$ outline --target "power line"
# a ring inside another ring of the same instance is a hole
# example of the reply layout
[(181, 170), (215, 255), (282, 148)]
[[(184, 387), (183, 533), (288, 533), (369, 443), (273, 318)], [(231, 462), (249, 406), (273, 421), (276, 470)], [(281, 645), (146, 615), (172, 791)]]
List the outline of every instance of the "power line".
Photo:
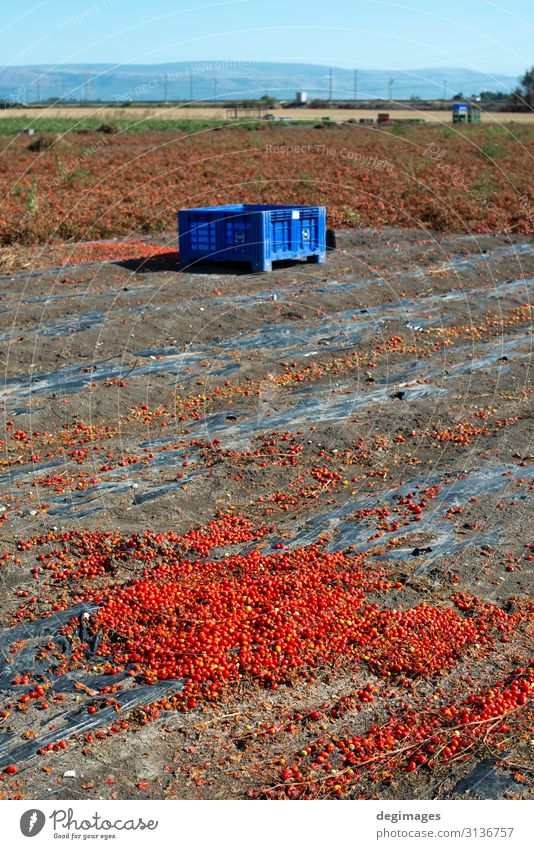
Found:
[(354, 73), (354, 88), (353, 97), (355, 103), (357, 101), (358, 89), (358, 72), (355, 68)]
[(332, 99), (333, 81), (333, 72), (331, 67), (329, 70), (329, 102), (331, 103)]

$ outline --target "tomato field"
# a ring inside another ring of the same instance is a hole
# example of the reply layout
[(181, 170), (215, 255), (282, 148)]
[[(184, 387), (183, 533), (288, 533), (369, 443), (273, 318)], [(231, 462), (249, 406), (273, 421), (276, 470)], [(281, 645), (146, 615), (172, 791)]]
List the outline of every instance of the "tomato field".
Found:
[[(530, 351), (534, 270), (532, 156), (534, 133), (529, 126), (379, 129), (346, 125), (166, 133), (68, 134), (33, 152), (23, 137), (5, 142), (0, 158), (2, 266), (0, 279), (2, 354), (0, 675), (0, 793), (4, 799), (39, 798), (60, 788), (63, 798), (320, 799), (490, 798), (495, 780), (501, 797), (531, 798), (533, 561)], [(181, 268), (175, 230), (176, 208), (236, 202), (324, 203), (338, 240), (325, 265), (282, 263), (267, 275), (220, 263)]]
[(401, 126), (387, 130), (343, 124), (311, 129), (306, 126), (272, 129), (254, 124), (249, 128), (237, 126), (188, 132), (87, 133), (45, 134), (43, 148), (32, 152), (24, 136), (5, 141), (0, 161), (0, 188), (4, 197), (0, 217), (0, 235), (3, 243), (45, 244), (65, 240), (81, 241), (173, 230), (177, 208), (235, 202), (325, 204), (332, 226), (381, 227), (385, 226), (418, 227), (448, 232), (463, 230), (476, 233), (496, 231), (527, 234), (532, 231), (534, 202), (530, 164), (534, 142), (534, 129), (529, 125), (430, 128)]

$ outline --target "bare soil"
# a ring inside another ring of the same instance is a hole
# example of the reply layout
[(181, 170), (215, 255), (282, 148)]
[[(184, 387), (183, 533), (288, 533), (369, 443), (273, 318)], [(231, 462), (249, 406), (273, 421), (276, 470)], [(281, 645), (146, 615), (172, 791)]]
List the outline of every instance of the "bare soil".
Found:
[[(269, 274), (251, 274), (244, 266), (206, 265), (180, 270), (172, 256), (29, 268), (0, 277), (4, 422), (13, 421), (5, 435), (0, 515), (4, 512), (0, 553), (15, 554), (17, 542), (51, 530), (173, 530), (179, 534), (229, 508), (275, 527), (268, 544), (281, 540), (290, 548), (328, 535), (328, 547), (370, 550), (375, 520), (358, 521), (353, 517), (362, 504), (384, 504), (405, 487), (441, 485), (437, 501), (425, 519), (386, 536), (395, 546), (375, 556), (407, 584), (389, 604), (445, 603), (458, 588), (503, 606), (532, 592), (532, 573), (525, 546), (531, 542), (533, 455), (529, 414), (531, 325), (527, 317), (534, 278), (534, 241), (528, 237), (448, 235), (388, 229), (342, 232), (325, 265), (286, 263)], [(10, 764), (18, 751), (18, 774), (4, 778), (0, 790), (8, 798), (240, 798), (275, 781), (274, 759), (321, 734), (321, 723), (286, 733), (248, 735), (263, 724), (278, 726), (292, 710), (312, 707), (370, 679), (344, 666), (317, 670), (312, 683), (296, 682), (271, 694), (252, 682), (186, 714), (167, 712), (145, 725), (125, 707), (120, 717), (131, 719), (129, 730), (87, 743), (81, 735), (68, 741), (67, 749), (40, 757), (35, 753), (56, 723), (72, 733), (63, 712), (84, 712), (89, 694), (69, 681), (61, 710), (19, 712), (14, 706), (20, 692), (11, 677), (37, 662), (32, 654), (11, 654), (21, 593), (40, 594), (32, 573), (35, 551), (18, 552), (20, 562), (5, 561), (0, 572), (0, 614), (5, 662), (0, 670), (3, 717), (0, 765)], [(517, 736), (500, 753), (483, 746), (468, 760), (367, 786), (364, 794), (381, 798), (531, 797), (527, 741)], [(313, 501), (266, 514), (266, 498), (275, 491), (296, 492), (299, 474), (320, 456), (325, 465), (339, 466), (361, 436), (371, 452), (366, 469), (345, 469), (346, 483)], [(485, 687), (528, 651), (527, 636), (521, 632), (483, 665), (468, 657), (439, 681), (445, 692), (468, 675)], [(95, 437), (81, 459), (51, 439), (47, 450), (13, 442), (13, 431), (56, 434), (76, 423), (112, 430), (110, 436)], [(304, 448), (296, 466), (238, 460), (274, 431), (296, 433)], [(385, 716), (379, 703), (367, 712), (332, 720), (328, 732), (359, 732)], [(155, 415), (149, 422), (131, 413), (134, 406), (161, 407), (182, 414), (188, 398), (200, 417), (184, 422)], [(219, 438), (216, 462), (209, 462), (192, 442), (201, 439), (211, 446)], [(172, 234), (144, 239), (147, 246), (174, 248)], [(38, 653), (40, 639), (27, 621), (24, 641)], [(89, 663), (80, 680), (89, 687), (97, 674)], [(282, 383), (286, 370), (303, 374), (302, 382)], [(55, 487), (42, 482), (52, 474), (72, 481)], [(44, 600), (35, 602), (38, 617), (50, 611)], [(115, 581), (132, 579), (120, 565)], [(143, 691), (142, 705), (159, 695)], [(147, 446), (154, 456), (148, 463), (141, 456)], [(101, 471), (111, 453), (113, 469)]]

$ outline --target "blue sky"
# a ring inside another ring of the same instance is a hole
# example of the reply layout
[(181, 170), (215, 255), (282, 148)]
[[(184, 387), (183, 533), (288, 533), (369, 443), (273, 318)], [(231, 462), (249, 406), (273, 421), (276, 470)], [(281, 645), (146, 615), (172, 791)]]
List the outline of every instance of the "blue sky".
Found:
[(364, 68), (392, 68), (467, 67), (486, 72), (518, 74), (534, 63), (534, 5), (531, 0), (447, 0), (408, 0), (394, 3), (387, 0), (195, 0), (46, 0), (17, 0), (4, 7), (0, 25), (3, 65), (86, 63), (100, 62), (144, 64), (200, 60), (248, 60), (302, 62)]

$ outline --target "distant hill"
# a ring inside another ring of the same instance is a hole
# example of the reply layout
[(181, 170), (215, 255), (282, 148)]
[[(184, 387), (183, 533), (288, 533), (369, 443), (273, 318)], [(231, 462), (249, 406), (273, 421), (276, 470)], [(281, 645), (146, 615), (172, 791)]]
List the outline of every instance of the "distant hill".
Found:
[[(305, 90), (310, 98), (327, 98), (329, 93), (329, 67), (308, 64), (272, 63), (249, 61), (207, 61), (181, 62), (162, 65), (115, 65), (103, 64), (46, 66), (42, 65), (5, 67), (0, 73), (0, 98), (29, 103), (50, 98), (82, 99), (114, 101), (139, 101), (168, 99), (175, 100), (193, 100), (245, 98), (255, 98), (268, 94), (280, 99), (294, 99), (296, 91)], [(393, 79), (392, 87), (393, 99), (405, 100), (413, 96), (429, 99), (451, 97), (460, 92), (467, 96), (486, 90), (510, 92), (517, 86), (517, 78), (497, 73), (492, 75), (461, 68), (435, 68), (406, 71), (384, 70), (358, 70), (357, 91), (359, 99), (386, 98), (389, 80)], [(332, 68), (332, 95), (334, 99), (352, 99), (354, 91), (354, 71), (345, 69)]]

